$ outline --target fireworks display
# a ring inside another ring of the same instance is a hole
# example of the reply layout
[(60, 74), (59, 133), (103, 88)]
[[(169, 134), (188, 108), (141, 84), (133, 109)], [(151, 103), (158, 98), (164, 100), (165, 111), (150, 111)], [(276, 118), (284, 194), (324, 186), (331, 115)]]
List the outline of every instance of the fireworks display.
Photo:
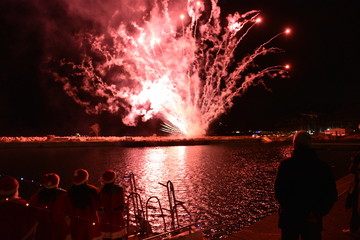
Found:
[(253, 27), (262, 22), (259, 11), (250, 11), (243, 14), (236, 12), (227, 16), (225, 20), (221, 18), (221, 10), (216, 0), (206, 2), (189, 0), (182, 5), (173, 3), (167, 0), (163, 0), (145, 4), (138, 2), (131, 8), (113, 8), (107, 21), (101, 25), (105, 29), (101, 33), (85, 30), (75, 35), (78, 46), (84, 50), (77, 60), (65, 58), (58, 61), (60, 68), (67, 69), (66, 73), (57, 71), (52, 72), (55, 79), (63, 84), (64, 91), (85, 109), (88, 114), (99, 114), (104, 111), (120, 115), (122, 122), (129, 126), (135, 126), (139, 120), (146, 121), (152, 118), (158, 118), (163, 121), (162, 130), (174, 135), (195, 136), (205, 135), (209, 125), (232, 107), (234, 98), (242, 95), (249, 87), (261, 84), (265, 87), (264, 79), (285, 76), (290, 65), (279, 65), (261, 68), (255, 62), (258, 57), (271, 53), (281, 52), (280, 48), (268, 46), (270, 42), (281, 35), (290, 33), (291, 29), (286, 29), (262, 44), (240, 60), (234, 60), (237, 48)]

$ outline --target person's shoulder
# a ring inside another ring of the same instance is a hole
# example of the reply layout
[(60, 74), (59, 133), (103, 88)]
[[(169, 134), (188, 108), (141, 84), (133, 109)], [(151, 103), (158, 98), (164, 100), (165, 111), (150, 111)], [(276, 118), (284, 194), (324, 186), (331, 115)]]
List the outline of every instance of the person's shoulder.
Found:
[(13, 199), (13, 202), (19, 204), (23, 205), (27, 205), (28, 203), (28, 201), (20, 197)]
[(280, 166), (282, 167), (287, 166), (293, 164), (293, 163), (295, 160), (292, 156), (290, 157), (285, 158), (281, 160), (280, 161)]
[(114, 189), (116, 189), (118, 191), (123, 191), (123, 187), (118, 184), (114, 184)]
[(99, 189), (93, 185), (89, 184), (86, 184), (87, 189), (91, 192), (95, 192), (98, 193)]
[(105, 194), (114, 193), (120, 193), (124, 191), (122, 186), (121, 186), (118, 184), (106, 184), (108, 185), (105, 185), (101, 188), (100, 192)]
[(319, 167), (319, 168), (323, 169), (327, 171), (331, 171), (331, 166), (326, 162), (320, 159), (319, 158), (317, 162)]
[(66, 195), (67, 191), (66, 190), (61, 188), (57, 188), (56, 190), (58, 195)]
[(28, 201), (20, 197), (16, 198), (6, 199), (0, 201), (0, 205), (1, 204), (3, 208), (9, 208), (11, 209), (15, 207), (15, 208), (19, 208), (26, 207), (28, 205)]
[(292, 161), (293, 159), (292, 155), (291, 157), (287, 157), (280, 160), (280, 163), (287, 163)]
[(97, 189), (97, 187), (91, 184), (86, 184), (87, 188), (92, 189)]

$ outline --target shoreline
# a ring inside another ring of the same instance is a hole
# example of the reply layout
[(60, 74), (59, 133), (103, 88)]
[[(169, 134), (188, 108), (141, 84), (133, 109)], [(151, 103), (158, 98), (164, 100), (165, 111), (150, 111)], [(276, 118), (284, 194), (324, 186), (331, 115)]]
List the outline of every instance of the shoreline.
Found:
[(144, 147), (167, 146), (177, 146), (200, 145), (205, 145), (222, 143), (241, 142), (260, 142), (262, 138), (256, 138), (245, 136), (237, 137), (239, 136), (228, 136), (200, 137), (191, 138), (177, 137), (57, 137), (22, 137), (7, 138), (4, 142), (4, 138), (0, 138), (0, 148), (8, 148), (27, 147), (31, 148), (64, 147)]
[[(269, 136), (208, 136), (188, 138), (184, 137), (168, 137), (162, 136), (140, 137), (139, 136), (133, 137), (126, 136), (122, 137), (117, 137), (113, 136), (107, 137), (102, 136), (96, 137), (68, 136), (60, 136), (51, 135), (44, 137), (0, 137), (0, 149), (9, 148), (46, 148), (69, 147), (145, 147), (168, 146), (180, 146), (205, 145), (227, 143), (242, 143), (251, 142), (268, 143), (266, 144), (282, 142), (291, 144), (293, 136), (287, 137)], [(360, 147), (360, 138), (357, 136), (352, 138), (348, 137), (344, 138), (338, 138), (328, 139), (314, 138), (314, 147), (319, 148), (326, 148), (335, 146), (340, 147), (359, 149)]]

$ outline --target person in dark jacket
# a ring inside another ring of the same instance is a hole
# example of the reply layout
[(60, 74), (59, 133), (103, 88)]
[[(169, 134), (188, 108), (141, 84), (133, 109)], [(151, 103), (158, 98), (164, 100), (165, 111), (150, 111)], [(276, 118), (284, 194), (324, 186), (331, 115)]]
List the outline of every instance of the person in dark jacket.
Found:
[(36, 222), (34, 214), (27, 201), (19, 196), (19, 184), (17, 180), (13, 177), (9, 176), (4, 176), (0, 178), (0, 240), (33, 240), (34, 236), (38, 223)]
[(71, 238), (74, 240), (101, 240), (101, 235), (99, 219), (98, 212), (101, 206), (100, 199), (97, 188), (89, 184), (88, 183), (89, 173), (84, 169), (76, 169), (73, 174), (73, 185), (67, 192), (67, 197), (65, 201), (65, 213), (70, 217), (71, 221), (70, 220)]
[(36, 209), (36, 219), (38, 220), (39, 224), (36, 231), (35, 240), (63, 240), (70, 239), (70, 233), (66, 218), (64, 212), (64, 202), (66, 194), (65, 190), (59, 188), (60, 177), (54, 173), (47, 173), (44, 177), (44, 182), (43, 187), (32, 196), (29, 202), (32, 208)]
[(280, 163), (275, 182), (275, 197), (280, 205), (279, 212), (279, 227), (281, 230), (282, 240), (297, 240), (300, 236), (302, 240), (318, 240), (322, 239), (322, 219), (330, 210), (337, 199), (337, 192), (336, 185), (329, 166), (318, 158), (315, 152), (312, 148), (312, 140), (310, 135), (304, 131), (298, 131), (295, 135), (293, 141), (293, 152), (291, 157), (286, 159)]
[(102, 206), (102, 216), (100, 221), (102, 234), (103, 239), (111, 240), (115, 239), (120, 240), (125, 237), (127, 233), (125, 224), (124, 215), (125, 200), (124, 193), (124, 189), (120, 185), (115, 183), (116, 177), (116, 173), (112, 170), (106, 170), (102, 177), (103, 186), (100, 191), (100, 198)]
[(343, 229), (343, 232), (354, 236), (355, 237), (360, 238), (360, 214), (359, 197), (360, 191), (359, 187), (360, 183), (360, 151), (356, 151), (351, 157), (350, 173), (353, 177), (353, 181), (350, 185), (348, 193), (346, 200), (345, 206), (347, 209), (351, 209), (351, 213), (350, 224), (349, 229)]

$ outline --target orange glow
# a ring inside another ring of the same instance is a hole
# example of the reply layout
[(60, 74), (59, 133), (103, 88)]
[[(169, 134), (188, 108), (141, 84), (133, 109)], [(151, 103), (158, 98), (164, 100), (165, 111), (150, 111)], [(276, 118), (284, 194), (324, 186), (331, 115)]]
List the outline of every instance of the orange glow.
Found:
[(291, 66), (289, 64), (285, 64), (287, 65), (284, 65), (285, 70), (286, 69), (290, 69)]
[(197, 6), (200, 6), (201, 4), (200, 0), (199, 2), (198, 0), (196, 3)]
[(261, 23), (262, 22), (262, 18), (260, 17), (259, 17), (255, 19), (255, 23)]
[(284, 34), (290, 34), (291, 33), (291, 29), (290, 28), (286, 28), (284, 32), (286, 33)]
[(185, 16), (186, 15), (182, 14), (180, 16), (181, 20), (184, 20)]

